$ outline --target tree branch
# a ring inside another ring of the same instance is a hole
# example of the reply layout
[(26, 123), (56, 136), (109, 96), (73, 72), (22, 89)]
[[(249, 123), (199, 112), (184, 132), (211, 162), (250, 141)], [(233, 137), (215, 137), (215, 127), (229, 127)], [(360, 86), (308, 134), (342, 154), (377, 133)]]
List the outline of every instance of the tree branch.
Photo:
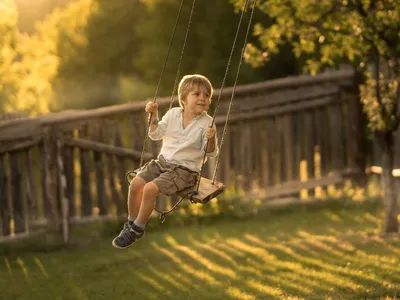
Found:
[(322, 27), (322, 22), (330, 15), (336, 13), (334, 12), (339, 12), (342, 7), (340, 4), (336, 3), (329, 9), (320, 16), (319, 19), (314, 22), (307, 21), (300, 18), (296, 16), (296, 9), (293, 5), (291, 1), (288, 1), (288, 5), (290, 9), (292, 18), (297, 22), (302, 25), (304, 25), (318, 29), (320, 32), (325, 34), (328, 33), (340, 33), (344, 35), (347, 35), (352, 33), (350, 31), (340, 30), (334, 30)]
[[(388, 49), (392, 54), (395, 58), (397, 56), (395, 51), (397, 43), (397, 36), (395, 41), (388, 39), (385, 34), (388, 31), (382, 30), (378, 30), (374, 23), (375, 22), (370, 22), (370, 16), (369, 12), (365, 11), (362, 3), (361, 0), (355, 0), (355, 2), (351, 1), (350, 0), (349, 5), (352, 5), (353, 7), (360, 15), (364, 20), (367, 26), (373, 29), (374, 33), (383, 41), (384, 41)], [(371, 5), (371, 7), (374, 3), (372, 0)]]
[(384, 108), (382, 101), (380, 90), (380, 56), (377, 48), (375, 47), (374, 46), (375, 58), (375, 63), (374, 61), (375, 67), (375, 78), (376, 84), (375, 91), (380, 110), (381, 115), (384, 120), (386, 119), (386, 116)]

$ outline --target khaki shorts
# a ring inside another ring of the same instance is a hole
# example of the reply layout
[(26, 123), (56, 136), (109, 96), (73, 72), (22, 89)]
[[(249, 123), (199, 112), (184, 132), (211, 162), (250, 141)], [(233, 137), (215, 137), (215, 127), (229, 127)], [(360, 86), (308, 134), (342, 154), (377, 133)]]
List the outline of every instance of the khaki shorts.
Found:
[(143, 179), (146, 183), (153, 181), (164, 195), (169, 196), (185, 189), (195, 186), (199, 177), (199, 173), (182, 166), (175, 164), (167, 163), (163, 157), (159, 156), (157, 160), (152, 160), (146, 164), (138, 171), (137, 176)]

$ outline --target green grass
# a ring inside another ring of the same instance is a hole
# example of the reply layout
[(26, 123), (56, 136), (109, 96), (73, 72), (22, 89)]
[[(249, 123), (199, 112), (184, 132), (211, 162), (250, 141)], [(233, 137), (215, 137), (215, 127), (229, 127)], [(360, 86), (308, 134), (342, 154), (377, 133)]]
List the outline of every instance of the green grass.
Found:
[(67, 247), (61, 245), (49, 235), (41, 237), (43, 241), (38, 240), (1, 247), (0, 276), (0, 299), (7, 299), (187, 299), (400, 299), (400, 236), (380, 236), (383, 218), (382, 207), (377, 203), (349, 204), (341, 205), (336, 201), (326, 205), (299, 206), (289, 209), (263, 212), (251, 217), (212, 217), (183, 226), (170, 225), (175, 221), (167, 218), (165, 226), (157, 225), (158, 220), (152, 220), (144, 238), (127, 250), (116, 250), (111, 247), (112, 234), (120, 228), (109, 222), (98, 231), (89, 226), (86, 232), (86, 239), (82, 239), (83, 229), (75, 229), (71, 244)]

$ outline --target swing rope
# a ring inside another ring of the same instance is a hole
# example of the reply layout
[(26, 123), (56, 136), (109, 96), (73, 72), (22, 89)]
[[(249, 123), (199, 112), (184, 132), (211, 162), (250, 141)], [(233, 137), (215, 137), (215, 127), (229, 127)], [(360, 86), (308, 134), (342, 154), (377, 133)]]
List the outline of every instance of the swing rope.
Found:
[[(217, 158), (216, 166), (214, 170), (213, 180), (212, 182), (214, 185), (218, 166), (219, 168), (219, 161), (221, 150), (223, 146), (224, 138), (227, 132), (227, 127), (229, 120), (230, 115), (236, 88), (244, 53), (246, 47), (247, 41), (251, 26), (255, 8), (257, 0), (253, 0), (253, 5), (250, 16), (246, 33), (237, 70), (235, 80), (231, 97), (226, 118), (225, 122), (222, 136), (220, 146), (219, 145), (220, 152)], [(217, 102), (216, 108), (215, 108), (211, 127), (213, 126), (216, 117), (216, 113), (219, 107), (220, 100), (223, 90), (231, 61), (236, 43), (239, 32), (245, 9), (247, 6), (249, 0), (246, 1), (242, 9), (242, 12), (233, 44), (225, 73)], [(206, 154), (203, 156), (203, 161), (197, 186), (196, 191), (190, 192), (182, 197), (170, 210), (166, 211), (161, 211), (155, 208), (161, 215), (160, 216), (161, 223), (165, 222), (166, 215), (170, 213), (177, 208), (182, 201), (189, 196), (190, 201), (193, 203), (192, 196), (198, 193), (200, 184), (200, 180), (205, 162)], [(207, 140), (206, 150), (208, 145), (208, 141)]]
[(172, 107), (174, 102), (174, 97), (177, 89), (179, 77), (180, 77), (180, 70), (184, 55), (187, 42), (188, 35), (190, 30), (190, 28), (192, 21), (192, 17), (194, 12), (196, 1), (197, 0), (193, 0), (192, 5), (192, 6), (189, 18), (186, 32), (179, 61), (176, 75), (172, 92), (169, 108), (169, 111)]
[[(157, 100), (158, 95), (160, 86), (162, 79), (167, 63), (171, 50), (177, 27), (182, 10), (184, 2), (184, 0), (181, 0), (180, 6), (179, 9), (174, 26), (171, 38), (169, 44), (166, 56), (164, 60), (163, 66), (161, 72), (154, 96), (153, 102), (154, 104)], [(146, 132), (144, 139), (140, 161), (139, 168), (143, 167), (144, 156), (146, 149), (148, 135), (151, 123), (151, 115), (149, 116)]]
[[(252, 19), (256, 4), (257, 0), (253, 0), (253, 6), (246, 33), (238, 67), (236, 76), (234, 84), (234, 89), (230, 101), (227, 115), (224, 126), (224, 130), (221, 138), (221, 142), (219, 148), (219, 153), (217, 157), (217, 162), (214, 170), (214, 174), (212, 184), (214, 184), (217, 171), (219, 164), (219, 159), (221, 151), (223, 144), (225, 134), (226, 135), (230, 112), (233, 104), (234, 94), (235, 87), (236, 87), (241, 64), (247, 41), (249, 31), (250, 31)], [(213, 127), (216, 118), (216, 114), (219, 108), (221, 98), (225, 84), (226, 79), (230, 68), (232, 58), (236, 44), (245, 11), (248, 4), (249, 0), (246, 0), (242, 8), (242, 11), (234, 40), (228, 62), (223, 79), (219, 95), (217, 99), (216, 107), (214, 111), (211, 127)], [(200, 178), (201, 178), (203, 171), (205, 163), (206, 157), (206, 153), (205, 151), (203, 158), (202, 166), (200, 172)], [(198, 193), (200, 185), (200, 179), (197, 183), (196, 193)], [(208, 148), (208, 142), (207, 140), (206, 149)]]
[[(223, 133), (221, 139), (220, 145), (219, 147), (220, 151), (216, 159), (216, 165), (214, 171), (212, 183), (214, 184), (216, 179), (217, 173), (218, 168), (220, 163), (220, 156), (224, 141), (227, 131), (227, 127), (233, 104), (233, 100), (235, 96), (235, 93), (240, 70), (243, 60), (244, 54), (246, 47), (247, 41), (251, 26), (255, 8), (257, 0), (253, 0), (253, 5), (250, 16), (246, 33), (239, 62), (236, 75), (232, 93), (224, 126)], [(213, 122), (215, 119), (215, 114), (214, 112), (214, 117)], [(220, 94), (221, 95), (222, 91)]]
[[(171, 109), (174, 101), (174, 97), (180, 72), (181, 65), (183, 60), (186, 43), (190, 27), (192, 21), (192, 17), (194, 10), (196, 0), (193, 0), (192, 6), (188, 23), (184, 41), (178, 65), (177, 72), (175, 79), (174, 87), (172, 93), (169, 109)], [(158, 83), (153, 101), (154, 104), (158, 96), (158, 93), (161, 82), (166, 66), (172, 46), (180, 16), (182, 11), (183, 3), (184, 5), (184, 0), (181, 0), (180, 6), (171, 37), (167, 53), (162, 69)], [(140, 169), (143, 165), (144, 157), (147, 146), (148, 136), (150, 126), (151, 114), (148, 121), (148, 122), (143, 144), (140, 161), (138, 169), (132, 171), (128, 171), (125, 176), (129, 185), (130, 183), (129, 177), (131, 173), (136, 175), (136, 170)]]
[[(215, 183), (216, 174), (219, 166), (219, 160), (225, 136), (227, 132), (227, 127), (235, 94), (236, 88), (244, 53), (246, 46), (248, 37), (257, 0), (253, 0), (253, 5), (243, 45), (231, 97), (226, 118), (219, 148), (216, 165), (214, 171), (212, 184)], [(216, 114), (220, 106), (220, 102), (228, 72), (230, 68), (231, 62), (240, 30), (244, 14), (246, 10), (249, 0), (246, 0), (242, 8), (242, 11), (237, 29), (225, 72), (213, 116), (212, 120), (211, 127), (215, 124)], [(195, 6), (196, 0), (193, 0), (192, 6), (184, 41), (178, 67), (170, 102), (169, 109), (171, 109), (173, 104), (179, 76), (181, 64), (184, 56), (184, 52)], [(202, 166), (200, 172), (196, 190), (188, 193), (181, 198), (169, 211), (161, 211), (156, 208), (154, 209), (161, 214), (160, 219), (162, 223), (164, 222), (166, 215), (176, 209), (181, 202), (189, 196), (190, 201), (193, 203), (192, 196), (198, 194), (201, 179), (206, 158), (206, 152), (205, 152), (203, 158)], [(180, 6), (174, 27), (167, 53), (156, 90), (153, 103), (156, 103), (160, 84), (168, 60), (180, 15), (181, 13), (184, 0), (182, 0)], [(145, 153), (149, 130), (151, 123), (151, 115), (150, 115), (147, 126), (146, 133), (144, 140), (139, 167), (139, 169), (142, 167)], [(126, 178), (131, 173), (135, 173), (135, 171), (131, 171), (127, 173)], [(205, 150), (208, 148), (208, 141), (207, 141)]]

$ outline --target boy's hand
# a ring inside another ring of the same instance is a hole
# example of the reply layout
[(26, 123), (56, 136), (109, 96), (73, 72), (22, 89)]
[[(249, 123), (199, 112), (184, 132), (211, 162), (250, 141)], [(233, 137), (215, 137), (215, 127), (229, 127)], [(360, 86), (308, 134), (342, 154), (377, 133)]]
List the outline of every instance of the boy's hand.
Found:
[(206, 133), (205, 135), (207, 139), (211, 139), (215, 137), (216, 131), (216, 129), (211, 127), (209, 128), (207, 128)]
[(148, 113), (154, 113), (158, 111), (158, 103), (150, 102), (149, 101), (146, 105), (145, 110)]

